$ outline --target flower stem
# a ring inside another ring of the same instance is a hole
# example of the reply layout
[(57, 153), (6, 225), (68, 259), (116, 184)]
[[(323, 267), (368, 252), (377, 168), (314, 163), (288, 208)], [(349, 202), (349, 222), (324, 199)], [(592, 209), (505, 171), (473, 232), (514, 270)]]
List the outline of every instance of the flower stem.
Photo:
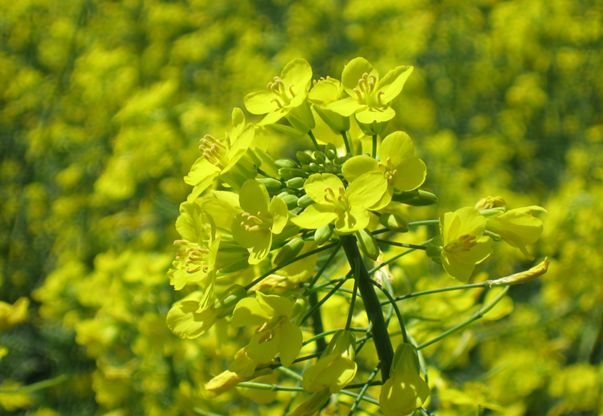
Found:
[(349, 140), (345, 131), (340, 134), (342, 135), (346, 151), (346, 155), (350, 155), (351, 153), (351, 148)]
[[(324, 332), (324, 328), (322, 320), (321, 312), (320, 308), (315, 306), (319, 303), (318, 302), (317, 292), (312, 291), (309, 296), (309, 303), (312, 310), (312, 326), (314, 335), (320, 334)], [(321, 352), (326, 349), (326, 342), (324, 338), (317, 338), (316, 341), (315, 352)]]
[(379, 301), (367, 270), (363, 262), (357, 245), (356, 238), (352, 235), (347, 235), (341, 237), (343, 247), (350, 266), (358, 283), (358, 288), (363, 301), (368, 318), (372, 326), (373, 339), (380, 362), (380, 366), (382, 374), (382, 380), (385, 381), (389, 378), (389, 374), (393, 359), (393, 349)]
[(376, 134), (372, 136), (372, 158), (375, 159), (376, 159), (377, 153), (377, 136)]

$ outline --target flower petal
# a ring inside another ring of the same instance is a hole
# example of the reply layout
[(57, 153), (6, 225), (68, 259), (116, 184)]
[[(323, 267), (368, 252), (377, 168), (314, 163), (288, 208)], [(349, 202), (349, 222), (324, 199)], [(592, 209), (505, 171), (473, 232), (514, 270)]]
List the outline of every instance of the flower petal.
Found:
[(371, 64), (364, 58), (360, 57), (356, 57), (346, 64), (342, 72), (342, 83), (347, 93), (351, 95), (353, 94), (353, 90), (357, 85), (358, 82), (365, 73), (377, 77), (379, 76)]
[(414, 68), (411, 66), (399, 66), (389, 71), (380, 81), (379, 80), (375, 93), (379, 96), (379, 102), (383, 104), (387, 104), (389, 103), (400, 94), (407, 80), (411, 74)]
[(349, 159), (343, 164), (342, 169), (342, 173), (345, 178), (349, 182), (353, 181), (360, 176), (365, 173), (373, 171), (379, 171), (379, 166), (378, 161), (368, 156), (364, 155), (358, 155), (360, 156), (355, 156)]
[(258, 115), (269, 113), (275, 111), (278, 107), (277, 103), (276, 98), (273, 92), (266, 90), (261, 90), (259, 91), (251, 92), (244, 97), (244, 103), (246, 108), (249, 112), (253, 114)]

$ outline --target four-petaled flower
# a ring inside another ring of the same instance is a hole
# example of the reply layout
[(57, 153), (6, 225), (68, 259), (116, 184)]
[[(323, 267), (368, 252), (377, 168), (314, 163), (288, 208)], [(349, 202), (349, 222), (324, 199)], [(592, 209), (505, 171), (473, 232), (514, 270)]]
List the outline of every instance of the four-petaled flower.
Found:
[(509, 210), (499, 215), (494, 215), (487, 218), (486, 229), (497, 234), (510, 245), (519, 249), (526, 257), (531, 257), (527, 250), (526, 245), (535, 243), (540, 238), (543, 228), (543, 221), (534, 214), (546, 213), (545, 209), (539, 206), (528, 206)]
[(254, 137), (254, 130), (252, 126), (246, 124), (245, 116), (240, 108), (234, 108), (232, 114), (232, 127), (229, 134), (222, 140), (217, 139), (210, 135), (205, 135), (200, 141), (199, 148), (202, 154), (194, 163), (184, 180), (188, 184), (194, 187), (187, 200), (194, 200), (204, 191), (211, 186), (214, 180), (220, 175), (225, 176), (238, 164), (247, 164), (246, 169), (250, 172), (255, 171), (253, 164), (250, 160), (243, 158), (252, 142)]
[(402, 343), (398, 347), (394, 355), (393, 361), (390, 372), (391, 376), (381, 387), (380, 400), (380, 408), (385, 416), (397, 416), (408, 415), (421, 406), (428, 398), (430, 391), (428, 384), (420, 377), (420, 368), (416, 348), (410, 344), (406, 343)]
[(342, 167), (342, 173), (349, 182), (353, 181), (364, 173), (374, 171), (381, 172), (387, 180), (388, 185), (387, 192), (374, 209), (384, 208), (391, 200), (394, 191), (401, 192), (412, 191), (422, 185), (426, 177), (426, 167), (424, 162), (415, 155), (415, 147), (413, 141), (405, 132), (396, 131), (386, 136), (379, 149), (379, 160), (365, 155), (354, 156), (346, 161)]
[(315, 229), (335, 221), (335, 227), (340, 234), (348, 234), (366, 228), (370, 220), (370, 211), (381, 199), (387, 190), (387, 182), (384, 176), (379, 172), (368, 172), (358, 177), (353, 181), (346, 188), (340, 178), (333, 174), (314, 174), (309, 177), (304, 184), (304, 190), (315, 203), (309, 206), (296, 217), (290, 219), (294, 224), (302, 228)]
[(234, 309), (231, 324), (236, 327), (246, 327), (253, 326), (257, 328), (250, 341), (244, 349), (249, 358), (259, 364), (268, 363), (278, 356), (283, 366), (289, 366), (297, 356), (302, 346), (302, 333), (300, 328), (291, 322), (294, 314), (294, 303), (286, 297), (275, 295), (266, 295), (261, 292), (256, 292), (256, 298), (249, 297), (240, 300)]
[(276, 76), (267, 84), (267, 88), (264, 90), (253, 92), (245, 96), (244, 100), (245, 106), (250, 113), (258, 115), (266, 114), (259, 124), (261, 126), (274, 124), (284, 117), (288, 116), (290, 112), (305, 104), (312, 77), (312, 69), (308, 62), (303, 59), (298, 58), (293, 60), (286, 64), (282, 71), (280, 76)]
[(442, 247), (441, 254), (443, 267), (449, 274), (462, 281), (467, 281), (469, 280), (476, 265), (486, 259), (490, 254), (492, 250), (492, 240), (487, 236), (483, 235), (486, 225), (486, 218), (481, 215), (475, 208), (469, 207), (465, 207), (453, 212), (445, 213), (441, 222)]
[(388, 72), (384, 77), (380, 79), (378, 73), (366, 59), (358, 57), (351, 60), (344, 68), (342, 74), (342, 82), (344, 89), (349, 96), (329, 104), (327, 108), (343, 116), (349, 116), (353, 114), (360, 123), (367, 125), (386, 122), (394, 118), (395, 112), (390, 105), (391, 101), (399, 95), (406, 81), (413, 70), (413, 66), (398, 66)]
[(257, 264), (267, 256), (271, 248), (273, 234), (280, 234), (287, 223), (288, 217), (288, 209), (286, 204), (281, 198), (274, 196), (271, 201), (265, 186), (254, 180), (247, 180), (239, 191), (239, 202), (242, 212), (236, 215), (232, 223), (232, 234), (235, 240), (244, 247), (249, 249), (250, 254), (249, 259), (249, 264)]

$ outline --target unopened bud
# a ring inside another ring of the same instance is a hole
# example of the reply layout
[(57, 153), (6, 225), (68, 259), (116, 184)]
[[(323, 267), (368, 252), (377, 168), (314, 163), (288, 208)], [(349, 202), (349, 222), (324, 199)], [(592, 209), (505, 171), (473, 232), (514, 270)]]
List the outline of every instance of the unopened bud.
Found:
[(303, 151), (300, 151), (296, 152), (296, 157), (301, 164), (308, 164), (314, 161), (311, 155)]
[(279, 176), (284, 180), (293, 179), (291, 178), (299, 177), (303, 177), (307, 176), (308, 173), (303, 169), (299, 168), (280, 168), (278, 171)]
[(328, 224), (326, 224), (316, 229), (314, 235), (314, 240), (316, 244), (320, 245), (328, 241), (333, 233), (333, 228)]
[(285, 202), (289, 210), (297, 207), (298, 196), (290, 194), (286, 192), (282, 192), (276, 196), (280, 198)]
[(280, 168), (294, 168), (298, 167), (297, 163), (294, 160), (290, 159), (279, 159), (275, 161), (275, 164)]
[(278, 180), (273, 178), (262, 177), (260, 178), (256, 178), (256, 181), (265, 186), (267, 190), (270, 195), (274, 195), (281, 191), (283, 187), (283, 186), (282, 182)]
[(324, 153), (320, 151), (314, 151), (313, 154), (312, 154), (315, 161), (320, 164), (324, 163), (326, 159), (325, 153)]
[(430, 205), (434, 204), (438, 202), (438, 197), (433, 193), (422, 190), (415, 190), (413, 191), (405, 192), (398, 194), (394, 194), (393, 200), (399, 202), (415, 206), (423, 206)]
[(297, 237), (292, 239), (279, 250), (274, 259), (273, 262), (276, 266), (282, 266), (292, 261), (299, 253), (303, 249), (304, 245), (304, 241), (300, 238)]
[(286, 185), (288, 188), (299, 189), (303, 188), (306, 179), (302, 177), (295, 177), (297, 178), (293, 178), (286, 181)]
[(297, 204), (298, 207), (304, 208), (314, 203), (314, 202), (310, 196), (308, 195), (304, 195), (298, 199)]
[(373, 260), (377, 259), (379, 255), (379, 248), (375, 239), (369, 232), (364, 229), (355, 232), (359, 243), (359, 247), (362, 252), (369, 258)]

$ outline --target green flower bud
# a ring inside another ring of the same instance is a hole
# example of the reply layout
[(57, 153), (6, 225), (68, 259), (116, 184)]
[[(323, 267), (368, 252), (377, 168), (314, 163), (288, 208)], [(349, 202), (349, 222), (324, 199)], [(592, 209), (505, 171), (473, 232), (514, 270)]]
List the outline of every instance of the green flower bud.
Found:
[(435, 204), (438, 202), (438, 197), (433, 193), (422, 190), (414, 190), (407, 192), (403, 192), (399, 194), (394, 194), (392, 200), (410, 205), (417, 206), (423, 206)]
[(288, 188), (299, 189), (303, 188), (304, 183), (306, 179), (301, 177), (295, 177), (297, 178), (293, 178), (286, 181), (286, 185)]
[(358, 231), (357, 230), (356, 234), (359, 245), (360, 250), (369, 258), (373, 260), (377, 260), (379, 253), (379, 248), (376, 241), (372, 235), (372, 234), (365, 230), (366, 229), (362, 229)]
[(316, 229), (314, 235), (314, 240), (316, 244), (320, 245), (328, 241), (332, 235), (333, 233), (333, 229), (330, 224), (326, 224)]
[(306, 152), (302, 151), (297, 151), (296, 153), (296, 157), (301, 164), (308, 164), (314, 161), (311, 155)]
[(338, 156), (336, 147), (332, 144), (330, 143), (326, 145), (325, 150), (325, 156), (330, 160), (335, 160)]
[(277, 195), (277, 196), (283, 200), (286, 203), (289, 210), (297, 207), (297, 202), (299, 198), (296, 195), (290, 194), (286, 192), (283, 192)]
[(316, 173), (320, 171), (321, 170), (320, 166), (316, 163), (315, 162), (311, 162), (310, 164), (309, 162), (308, 168), (311, 172)]
[(320, 164), (322, 164), (325, 162), (326, 158), (325, 153), (324, 153), (320, 151), (314, 151), (313, 153), (313, 157), (316, 162)]
[(284, 265), (288, 263), (295, 258), (304, 247), (304, 241), (300, 238), (296, 237), (291, 240), (280, 249), (274, 258), (273, 262), (276, 266), (280, 266)]
[(271, 196), (274, 195), (282, 190), (283, 186), (282, 182), (276, 179), (272, 178), (260, 177), (262, 178), (256, 178), (256, 181), (265, 186), (268, 192)]
[(298, 168), (280, 168), (278, 171), (279, 176), (284, 180), (293, 179), (291, 178), (300, 177), (304, 177), (308, 175), (308, 171), (307, 173), (304, 169)]
[(304, 208), (314, 203), (314, 202), (310, 196), (308, 195), (304, 195), (298, 199), (297, 204), (298, 207)]
[(298, 167), (298, 165), (294, 160), (290, 159), (279, 159), (275, 161), (275, 164), (280, 168), (294, 168)]

